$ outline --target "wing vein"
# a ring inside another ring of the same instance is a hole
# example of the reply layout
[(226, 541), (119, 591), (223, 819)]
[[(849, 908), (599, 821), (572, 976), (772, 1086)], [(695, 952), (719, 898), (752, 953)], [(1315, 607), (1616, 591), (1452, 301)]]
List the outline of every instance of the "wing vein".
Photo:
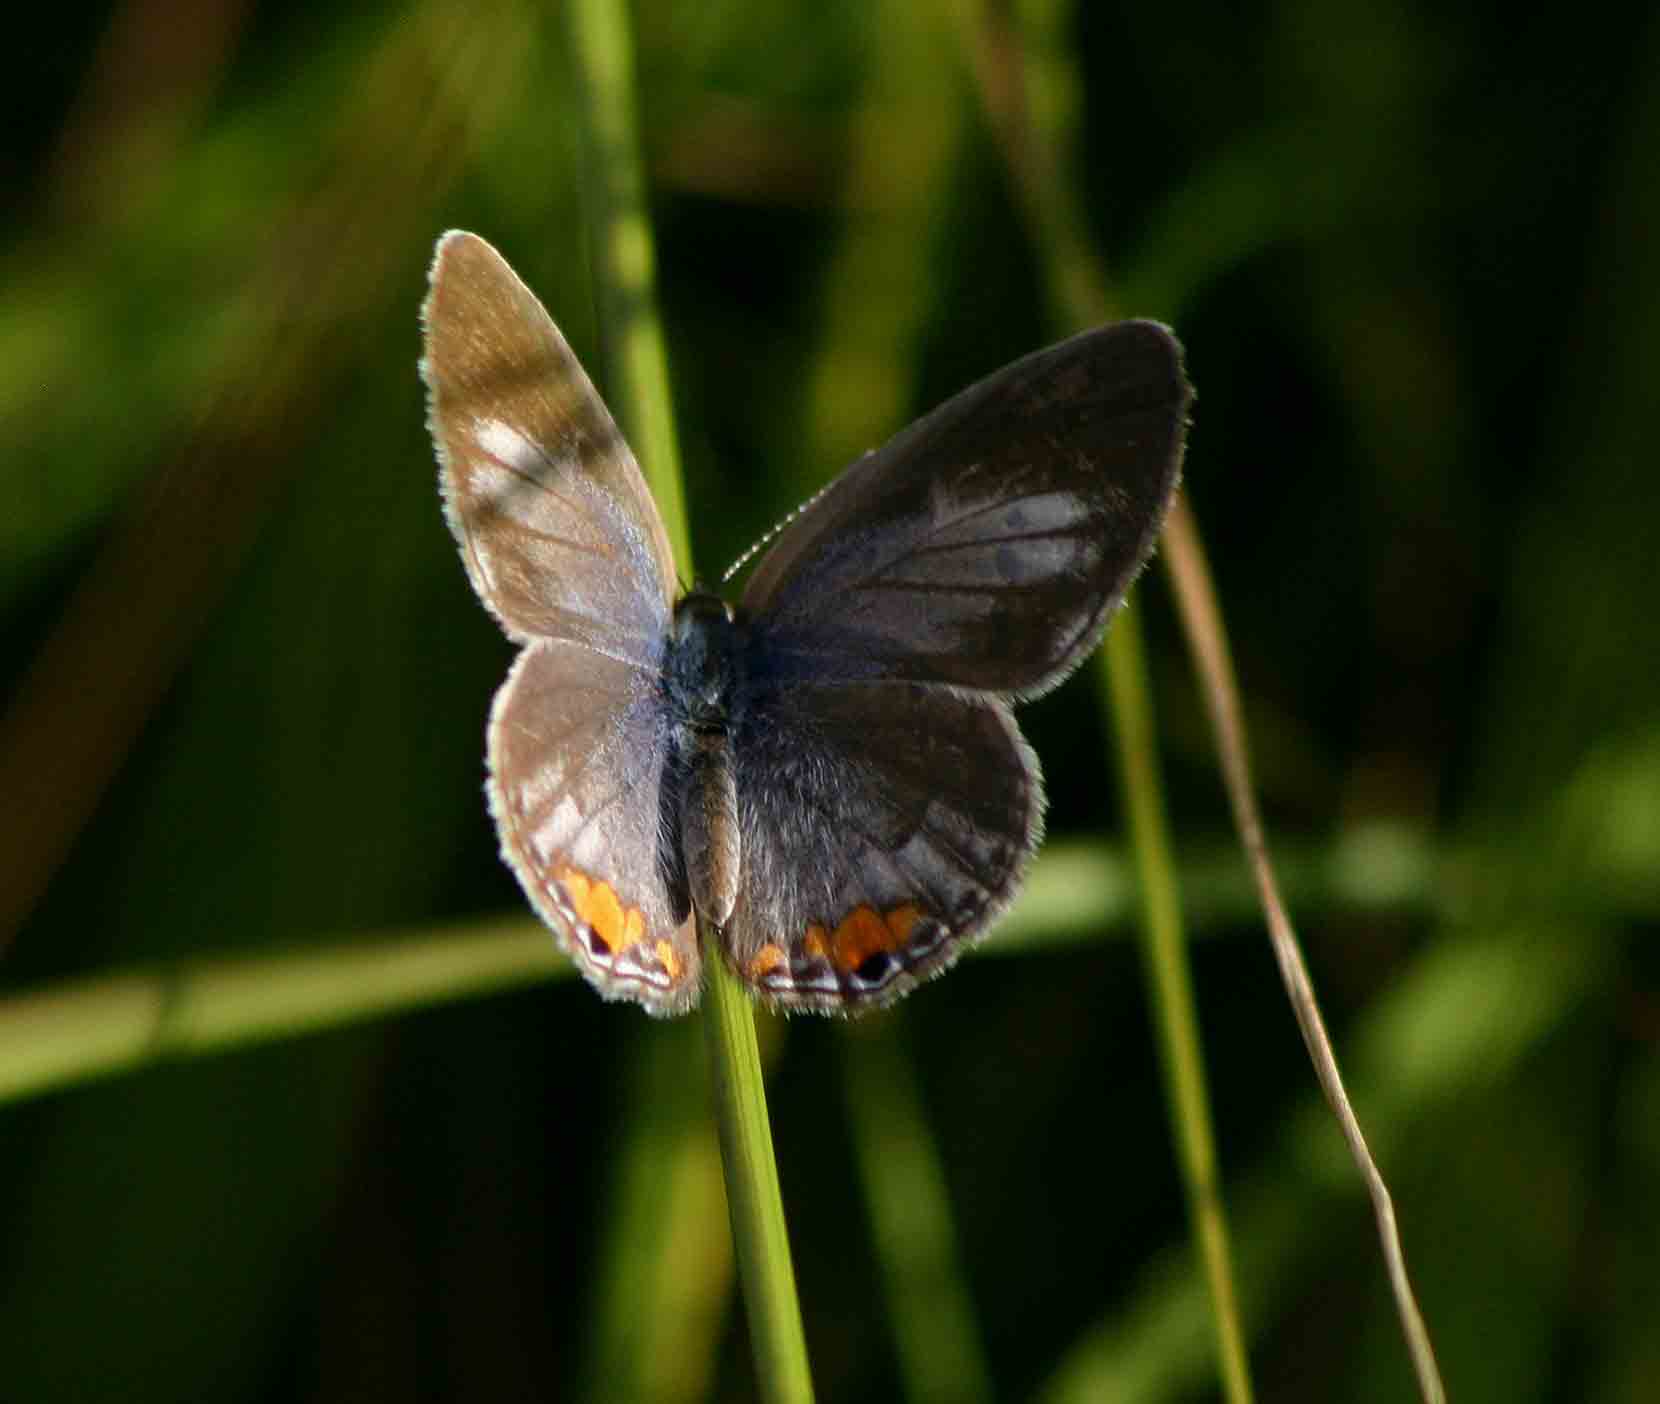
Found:
[(1092, 524), (1086, 520), (1073, 527), (1036, 529), (1031, 531), (1007, 533), (995, 536), (976, 537), (967, 541), (931, 542), (912, 548), (894, 560), (893, 564), (918, 556), (946, 554), (1020, 542), (1042, 541), (1091, 536)]
[[(481, 447), (480, 454), (509, 475), (536, 490), (552, 497), (558, 505), (579, 518), (592, 524), (594, 515), (581, 500), (560, 492), (541, 478), (510, 461)], [(514, 515), (511, 519), (518, 532), (535, 539), (587, 554), (610, 558), (616, 553), (607, 546), (590, 544), (550, 533), (525, 523)], [(490, 499), (491, 506), (498, 505), (502, 494)], [(554, 463), (544, 455), (543, 460), (552, 469)]]
[[(802, 798), (808, 807), (827, 819), (832, 826), (849, 831), (863, 842), (867, 850), (886, 860), (890, 868), (898, 875), (905, 886), (916, 889), (929, 902), (932, 915), (938, 916), (945, 910), (937, 891), (918, 874), (901, 863), (899, 855), (862, 826), (850, 822), (844, 814), (839, 814), (817, 799), (804, 794)], [(975, 880), (972, 870), (966, 867), (955, 852), (946, 855), (968, 879)], [(859, 884), (862, 905), (874, 906), (868, 886), (860, 878)], [(825, 913), (826, 922), (833, 922), (839, 914)], [(925, 828), (925, 822), (917, 827)]]

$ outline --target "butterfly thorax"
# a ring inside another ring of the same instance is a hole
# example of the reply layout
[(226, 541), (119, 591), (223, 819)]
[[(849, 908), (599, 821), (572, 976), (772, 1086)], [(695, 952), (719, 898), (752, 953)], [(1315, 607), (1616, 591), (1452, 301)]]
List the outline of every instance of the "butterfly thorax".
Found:
[(738, 695), (742, 660), (738, 625), (729, 604), (717, 595), (694, 589), (677, 603), (663, 665), (664, 684), (672, 710), (695, 727), (712, 726), (724, 728), (729, 721), (733, 699)]
[(740, 873), (740, 847), (732, 732), (735, 700), (741, 697), (742, 646), (740, 629), (728, 603), (713, 594), (695, 590), (679, 602), (664, 659), (663, 684), (669, 706), (679, 799), (681, 844), (692, 901), (699, 913), (718, 927), (726, 926), (736, 902)]

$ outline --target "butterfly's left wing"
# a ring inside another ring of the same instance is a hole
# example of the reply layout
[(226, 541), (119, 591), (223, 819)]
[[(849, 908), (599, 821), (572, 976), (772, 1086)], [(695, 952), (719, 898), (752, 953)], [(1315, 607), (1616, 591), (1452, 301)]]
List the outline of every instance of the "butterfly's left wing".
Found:
[(421, 369), (429, 389), (429, 421), (441, 466), (440, 482), (447, 516), (476, 592), (515, 640), (566, 639), (612, 657), (654, 661), (667, 627), (675, 579), (667, 533), (633, 456), (579, 363), (540, 302), (489, 244), (472, 234), (452, 230), (437, 245), (424, 312), (425, 348)]
[(762, 688), (752, 695), (734, 738), (742, 861), (738, 901), (721, 934), (728, 957), (740, 977), (765, 1001), (786, 1008), (846, 1013), (887, 1003), (948, 966), (988, 925), (1013, 895), (1040, 834), (1042, 798), (1037, 766), (1004, 701), (900, 681)]
[(574, 356), (539, 301), (488, 244), (472, 234), (452, 231), (439, 241), (424, 311), (425, 353), (422, 364), (447, 516), (478, 594), (524, 648), (496, 699), (488, 732), (489, 792), (504, 855), (534, 906), (589, 981), (606, 997), (634, 999), (656, 1014), (682, 1013), (698, 999), (700, 966), (683, 871), (665, 816), (669, 736), (660, 679), (674, 580), (667, 535), (632, 455)]
[(1151, 550), (1177, 483), (1190, 395), (1175, 337), (1154, 322), (1125, 322), (1097, 329), (1030, 355), (965, 390), (856, 463), (786, 525), (746, 585), (743, 598), (772, 679), (880, 678), (939, 683), (997, 694), (1029, 695), (1052, 685), (1089, 652)]
[(749, 581), (743, 600), (750, 640), (745, 659), (745, 707), (734, 743), (743, 866), (738, 902), (722, 934), (733, 966), (758, 994), (788, 1008), (849, 1011), (889, 1001), (953, 961), (1012, 897), (1040, 833), (1042, 798), (1038, 766), (1009, 713), (1009, 698), (1049, 687), (1089, 652), (1151, 550), (1177, 482), (1190, 393), (1175, 340), (1163, 326), (1135, 321), (1099, 329), (1023, 359), (966, 390), (857, 463), (787, 524)]

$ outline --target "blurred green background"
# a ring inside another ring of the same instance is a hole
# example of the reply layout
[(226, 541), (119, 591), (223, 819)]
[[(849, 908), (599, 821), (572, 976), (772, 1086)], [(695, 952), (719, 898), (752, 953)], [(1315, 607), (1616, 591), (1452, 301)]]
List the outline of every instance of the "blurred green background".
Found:
[[(1186, 478), (1227, 611), (1265, 803), (1319, 989), (1386, 1174), (1451, 1393), (1457, 1400), (1652, 1400), (1660, 1390), (1660, 646), (1660, 382), (1660, 23), (1640, 4), (1561, 11), (1344, 3), (1207, 6), (648, 0), (633, 7), (642, 134), (695, 552), (712, 574), (843, 464), (967, 381), (1067, 331), (1053, 269), (1082, 248), (1116, 309), (1176, 325), (1199, 393)], [(34, 996), (141, 967), (167, 1004), (198, 960), (286, 952), (374, 952), (384, 937), (521, 920), (482, 802), (482, 724), (511, 651), (472, 597), (440, 515), (415, 361), (426, 266), (437, 233), (461, 225), (494, 241), (543, 299), (603, 388), (606, 341), (590, 279), (579, 105), (558, 4), (219, 5), (137, 0), (121, 6), (50, 6), (13, 21), (0, 224), (0, 1083), (46, 1035)], [(695, 1024), (659, 1025), (550, 973), (512, 989), (72, 1085), (19, 1084), (0, 1107), (0, 1398), (8, 1400), (743, 1399), (754, 1394)], [(1051, 780), (1050, 845), (1007, 937), (886, 1016), (858, 1024), (763, 1020), (776, 1143), (815, 1378), (822, 1398), (1218, 1398), (1133, 929), (1107, 735), (1089, 672), (1022, 714)], [(1141, 589), (1243, 1305), (1262, 1399), (1402, 1400), (1412, 1389), (1364, 1199), (1315, 1092), (1232, 842), (1206, 724), (1159, 572)], [(1054, 177), (1077, 204), (1072, 223), (1033, 193), (1045, 157), (1008, 134), (1062, 132)], [(915, 1225), (934, 1225), (944, 1256), (910, 1254)]]

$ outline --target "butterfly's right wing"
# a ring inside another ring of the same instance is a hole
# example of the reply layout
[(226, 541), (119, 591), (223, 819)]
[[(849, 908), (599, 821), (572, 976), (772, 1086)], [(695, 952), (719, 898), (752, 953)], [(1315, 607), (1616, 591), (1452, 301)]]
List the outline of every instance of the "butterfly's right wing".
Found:
[(743, 715), (735, 747), (744, 867), (738, 902), (722, 934), (734, 968), (760, 995), (784, 1007), (848, 1012), (890, 1001), (946, 966), (980, 935), (1012, 896), (1041, 831), (1040, 771), (1009, 713), (1010, 700), (1049, 688), (1089, 652), (1151, 550), (1177, 482), (1190, 393), (1175, 338), (1160, 325), (1131, 321), (1095, 330), (1024, 358), (964, 391), (856, 463), (785, 526), (749, 580), (743, 599), (749, 629)]
[(424, 311), (425, 350), (421, 369), (429, 390), (429, 421), (441, 465), (441, 485), (448, 518), (475, 589), (514, 639), (564, 638), (613, 656), (644, 659), (657, 651), (667, 627), (675, 579), (668, 536), (633, 456), (575, 357), (541, 304), (494, 249), (476, 236), (455, 230), (439, 240)]

